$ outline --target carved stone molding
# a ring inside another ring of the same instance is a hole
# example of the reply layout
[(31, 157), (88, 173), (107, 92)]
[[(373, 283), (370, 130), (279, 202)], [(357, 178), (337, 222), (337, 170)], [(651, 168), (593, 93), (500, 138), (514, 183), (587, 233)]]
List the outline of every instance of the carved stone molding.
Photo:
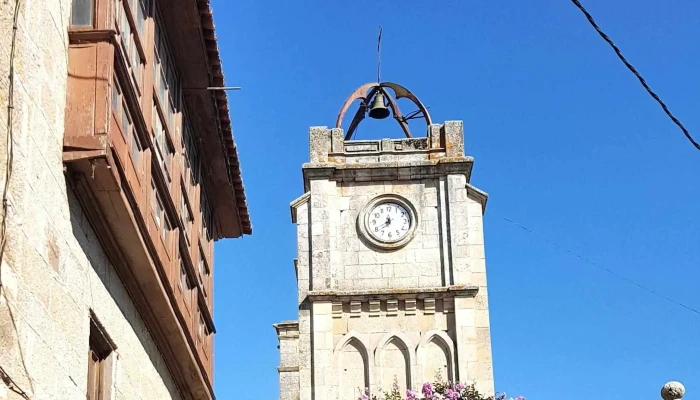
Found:
[(311, 303), (321, 301), (348, 302), (368, 302), (371, 300), (389, 300), (424, 299), (429, 298), (438, 299), (460, 297), (474, 297), (478, 291), (478, 286), (454, 285), (456, 286), (420, 288), (384, 289), (374, 290), (328, 290), (312, 291), (308, 293), (308, 299)]

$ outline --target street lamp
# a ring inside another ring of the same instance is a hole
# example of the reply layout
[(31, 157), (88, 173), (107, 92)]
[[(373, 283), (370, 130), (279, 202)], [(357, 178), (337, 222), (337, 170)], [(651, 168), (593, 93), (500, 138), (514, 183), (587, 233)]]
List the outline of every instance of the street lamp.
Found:
[(665, 384), (661, 390), (661, 397), (665, 400), (681, 400), (685, 393), (685, 389), (683, 385), (679, 382), (675, 381), (672, 381)]

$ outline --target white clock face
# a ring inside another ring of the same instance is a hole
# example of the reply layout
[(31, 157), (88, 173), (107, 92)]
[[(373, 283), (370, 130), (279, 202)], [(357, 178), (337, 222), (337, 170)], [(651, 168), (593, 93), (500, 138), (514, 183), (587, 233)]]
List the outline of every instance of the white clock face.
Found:
[(385, 242), (396, 242), (402, 239), (409, 234), (412, 222), (410, 213), (402, 206), (393, 202), (382, 202), (371, 209), (366, 220), (366, 228), (370, 235), (379, 240)]

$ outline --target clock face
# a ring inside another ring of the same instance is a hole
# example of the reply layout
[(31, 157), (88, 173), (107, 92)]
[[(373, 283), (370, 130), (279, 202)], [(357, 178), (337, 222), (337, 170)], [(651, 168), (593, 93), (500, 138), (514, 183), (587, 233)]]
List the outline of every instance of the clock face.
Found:
[(372, 237), (380, 241), (390, 243), (399, 241), (408, 235), (411, 230), (412, 224), (411, 214), (401, 205), (390, 201), (386, 201), (378, 204), (369, 210), (366, 221), (366, 230)]

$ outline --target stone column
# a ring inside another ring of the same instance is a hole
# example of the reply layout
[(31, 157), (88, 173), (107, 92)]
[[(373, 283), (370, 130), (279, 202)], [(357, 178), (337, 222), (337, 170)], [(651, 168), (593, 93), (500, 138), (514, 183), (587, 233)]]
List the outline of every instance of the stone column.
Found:
[(473, 381), (477, 381), (477, 338), (475, 324), (475, 317), (474, 313), (475, 301), (473, 297), (465, 297), (459, 296), (454, 299), (455, 336), (456, 342), (455, 344), (456, 362), (455, 380), (462, 382)]
[(334, 377), (332, 365), (333, 347), (333, 332), (332, 309), (332, 302), (328, 301), (312, 303), (312, 340), (314, 388), (314, 400), (334, 400), (329, 397), (333, 389)]
[(661, 397), (665, 400), (681, 400), (685, 393), (685, 388), (680, 382), (672, 381), (665, 384), (661, 390)]

